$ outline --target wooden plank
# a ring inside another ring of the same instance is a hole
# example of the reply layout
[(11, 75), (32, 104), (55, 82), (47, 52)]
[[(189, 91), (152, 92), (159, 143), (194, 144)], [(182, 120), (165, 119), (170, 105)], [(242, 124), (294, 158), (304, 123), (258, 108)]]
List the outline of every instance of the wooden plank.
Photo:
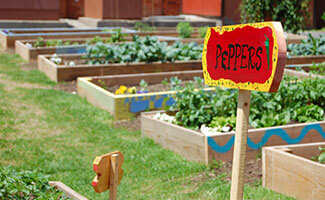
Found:
[(138, 85), (141, 80), (145, 80), (148, 84), (155, 84), (160, 83), (165, 79), (169, 79), (172, 77), (177, 77), (182, 80), (191, 80), (195, 77), (203, 77), (203, 73), (202, 70), (195, 70), (191, 71), (182, 71), (162, 72), (152, 73), (130, 74), (117, 75), (103, 76), (99, 76), (91, 77), (94, 82), (100, 80), (104, 81), (107, 86), (122, 85)]
[(43, 55), (39, 55), (38, 57), (38, 61), (37, 65), (39, 70), (43, 72), (52, 80), (56, 82), (58, 82), (58, 73), (56, 64), (55, 64), (48, 59), (44, 56)]
[(118, 167), (119, 161), (119, 154), (114, 154), (111, 156), (111, 160), (110, 177), (110, 188), (109, 199), (112, 200), (116, 200), (117, 198), (117, 190), (119, 173)]
[[(276, 147), (269, 147), (263, 148), (263, 159), (262, 163), (263, 173), (263, 186), (280, 193), (299, 199), (304, 199), (323, 200), (325, 196), (325, 165), (310, 160), (310, 158), (305, 158), (295, 155), (294, 149), (298, 147), (303, 149), (305, 144), (301, 144), (293, 146), (289, 145)], [(321, 143), (309, 144), (309, 149), (312, 145), (314, 149), (318, 149), (318, 146), (322, 146), (325, 147), (325, 142)], [(279, 148), (289, 148), (293, 150), (293, 153), (282, 152)]]
[(91, 78), (78, 78), (77, 81), (77, 91), (79, 96), (86, 98), (88, 102), (94, 105), (107, 111), (114, 116), (115, 112), (115, 100), (112, 94), (100, 87), (90, 82)]
[(250, 101), (251, 91), (247, 90), (239, 90), (238, 95), (237, 115), (236, 124), (236, 132), (235, 137), (234, 152), (232, 170), (231, 192), (230, 199), (233, 200), (238, 200), (243, 199), (244, 176), (245, 166), (246, 153), (247, 137), (249, 122), (249, 117)]
[[(201, 61), (197, 60), (193, 61), (178, 61), (170, 63), (163, 63), (159, 62), (153, 63), (132, 63), (122, 64), (96, 65), (78, 65), (70, 67), (66, 66), (57, 65), (49, 60), (50, 56), (48, 55), (40, 55), (38, 58), (38, 66), (39, 70), (47, 74), (52, 80), (57, 82), (64, 81), (69, 81), (74, 80), (78, 77), (89, 76), (114, 75), (121, 74), (146, 73), (176, 71), (201, 70)], [(60, 55), (64, 62), (70, 59), (78, 60), (82, 56), (80, 55)]]
[(289, 65), (296, 64), (303, 64), (320, 63), (325, 62), (325, 55), (316, 55), (312, 56), (312, 55), (310, 56), (292, 56), (288, 58), (287, 59), (287, 63), (285, 64), (291, 64)]
[(64, 192), (66, 196), (74, 200), (87, 200), (87, 198), (81, 195), (80, 194), (73, 190), (72, 189), (61, 182), (59, 181), (51, 181), (50, 180), (49, 185), (54, 186), (58, 189)]
[[(325, 137), (323, 137), (322, 133), (325, 129), (325, 120), (320, 122), (308, 123), (303, 123), (288, 125), (274, 127), (253, 129), (248, 129), (248, 134), (249, 142), (247, 146), (247, 158), (254, 158), (259, 152), (261, 147), (266, 146), (282, 145), (295, 142), (302, 143), (307, 143), (314, 142), (325, 141)], [(212, 159), (227, 161), (231, 161), (233, 154), (233, 138), (236, 133), (232, 132), (230, 133), (226, 133), (211, 135), (207, 140), (211, 142), (208, 148), (208, 156), (209, 160), (214, 160)], [(288, 135), (291, 139), (286, 138)]]
[[(109, 37), (113, 34), (109, 33), (103, 32), (78, 32), (74, 34), (72, 33), (66, 33), (62, 32), (62, 33), (55, 35), (57, 34), (52, 35), (54, 34), (49, 35), (45, 33), (46, 34), (38, 34), (22, 35), (16, 34), (18, 35), (6, 35), (5, 38), (4, 43), (3, 45), (5, 49), (9, 48), (13, 48), (16, 40), (26, 40), (37, 39), (38, 37), (42, 37), (45, 39), (54, 39), (75, 38), (91, 38), (95, 36), (108, 37)], [(163, 36), (178, 37), (178, 33), (174, 31), (161, 31), (163, 32), (156, 31), (158, 32), (154, 32), (126, 33), (131, 36), (135, 35), (144, 36), (148, 36), (146, 35), (153, 36)], [(197, 37), (195, 34), (193, 37)]]
[[(141, 131), (143, 137), (149, 137), (164, 147), (172, 151), (185, 157), (186, 159), (205, 163), (207, 155), (205, 150), (206, 142), (205, 136), (202, 134), (200, 132), (188, 129), (165, 122), (158, 120), (154, 119), (150, 116), (157, 112), (148, 112), (146, 113), (141, 113)], [(159, 127), (159, 129), (156, 128)]]
[[(152, 138), (164, 147), (172, 150), (190, 160), (194, 160), (207, 163), (211, 163), (213, 160), (232, 161), (233, 152), (234, 132), (222, 133), (209, 136), (202, 136), (206, 139), (197, 139), (197, 144), (195, 141), (196, 135), (202, 133), (195, 131), (176, 125), (158, 120), (153, 119), (152, 116), (159, 112), (164, 114), (164, 111), (153, 111), (149, 112), (141, 113), (141, 126), (142, 136), (146, 136)], [(263, 146), (283, 145), (297, 141), (300, 144), (325, 141), (325, 137), (323, 137), (325, 128), (325, 121), (319, 121), (321, 122), (308, 123), (304, 123), (281, 126), (265, 128), (253, 129), (248, 130), (248, 142), (246, 154), (246, 158), (255, 158)], [(192, 151), (192, 153), (184, 152), (185, 146), (192, 146), (192, 148), (187, 148)], [(285, 140), (281, 137), (288, 137), (292, 140)], [(188, 137), (192, 137), (193, 133), (195, 135), (193, 139), (192, 138), (187, 141)], [(201, 140), (205, 140), (205, 144), (202, 144)], [(156, 127), (160, 127), (158, 131)], [(199, 148), (203, 148), (200, 151)]]
[(317, 78), (315, 77), (321, 78), (325, 78), (325, 76), (322, 76), (320, 75), (307, 73), (303, 71), (298, 71), (290, 69), (285, 69), (284, 73), (287, 75), (292, 76), (294, 76), (298, 78), (299, 79), (304, 79), (312, 77), (313, 78)]
[(15, 41), (15, 53), (20, 55), (20, 57), (21, 57), (25, 60), (29, 62), (30, 60), (30, 56), (28, 48), (23, 42), (19, 41)]

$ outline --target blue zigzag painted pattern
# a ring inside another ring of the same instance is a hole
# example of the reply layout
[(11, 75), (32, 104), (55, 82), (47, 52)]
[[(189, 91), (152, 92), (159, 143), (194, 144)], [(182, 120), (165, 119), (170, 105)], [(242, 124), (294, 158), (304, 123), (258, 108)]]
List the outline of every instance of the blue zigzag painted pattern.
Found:
[[(301, 130), (300, 135), (296, 138), (292, 138), (282, 129), (281, 128), (269, 130), (266, 131), (261, 141), (255, 144), (248, 136), (247, 139), (247, 143), (249, 147), (255, 150), (259, 149), (260, 148), (265, 145), (271, 136), (275, 135), (280, 137), (286, 142), (289, 144), (294, 144), (298, 143), (306, 136), (309, 131), (313, 129), (320, 133), (320, 134), (325, 140), (325, 132), (320, 125), (321, 124), (310, 124), (312, 125), (307, 125)], [(232, 136), (229, 140), (224, 146), (220, 146), (209, 136), (207, 137), (208, 141), (208, 145), (215, 151), (219, 153), (225, 153), (229, 151), (232, 147), (234, 143), (235, 136)]]

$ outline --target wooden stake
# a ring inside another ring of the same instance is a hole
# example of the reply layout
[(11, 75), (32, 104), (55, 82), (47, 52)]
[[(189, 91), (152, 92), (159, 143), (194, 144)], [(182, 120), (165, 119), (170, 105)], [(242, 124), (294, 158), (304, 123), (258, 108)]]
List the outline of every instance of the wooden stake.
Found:
[(110, 178), (110, 188), (109, 199), (111, 200), (115, 200), (117, 199), (117, 195), (118, 177), (118, 163), (119, 155), (117, 154), (113, 154), (111, 157), (111, 161)]
[(231, 193), (230, 200), (241, 200), (243, 197), (244, 175), (246, 150), (249, 117), (250, 101), (251, 91), (247, 90), (239, 90), (238, 99), (237, 113), (236, 128), (235, 140), (233, 158), (232, 176)]

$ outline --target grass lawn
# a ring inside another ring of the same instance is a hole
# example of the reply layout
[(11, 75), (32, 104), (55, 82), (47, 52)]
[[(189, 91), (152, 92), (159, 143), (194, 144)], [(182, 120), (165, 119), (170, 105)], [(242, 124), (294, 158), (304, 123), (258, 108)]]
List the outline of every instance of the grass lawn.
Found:
[[(153, 140), (141, 137), (140, 130), (132, 132), (122, 129), (114, 128), (111, 115), (106, 112), (91, 105), (77, 95), (75, 95), (54, 89), (55, 83), (51, 81), (42, 73), (37, 70), (26, 70), (20, 67), (24, 63), (19, 56), (3, 53), (0, 56), (0, 166), (12, 165), (19, 170), (37, 170), (42, 173), (50, 175), (50, 180), (57, 180), (61, 181), (81, 194), (91, 199), (108, 199), (108, 192), (98, 194), (94, 192), (91, 183), (95, 175), (92, 169), (92, 162), (96, 156), (116, 150), (120, 150), (125, 156), (125, 161), (123, 165), (124, 176), (118, 188), (118, 199), (229, 199), (230, 184), (220, 176), (210, 176), (210, 169), (204, 165), (188, 161), (156, 144)], [(244, 199), (292, 199), (262, 188), (260, 182), (253, 185), (246, 185), (244, 193)]]

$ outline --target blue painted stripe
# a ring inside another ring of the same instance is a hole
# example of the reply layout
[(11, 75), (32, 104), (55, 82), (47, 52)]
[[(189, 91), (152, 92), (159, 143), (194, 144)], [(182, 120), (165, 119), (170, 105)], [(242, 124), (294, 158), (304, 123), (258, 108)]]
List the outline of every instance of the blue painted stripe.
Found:
[[(310, 130), (316, 130), (325, 140), (325, 132), (320, 125), (321, 124), (309, 124), (311, 125), (306, 125), (301, 131), (299, 136), (296, 138), (292, 138), (288, 135), (286, 131), (280, 128), (273, 129), (269, 130), (266, 131), (261, 141), (255, 144), (248, 136), (247, 139), (247, 143), (249, 147), (255, 150), (257, 150), (264, 146), (267, 142), (271, 136), (275, 135), (280, 137), (283, 140), (289, 144), (296, 144), (300, 142), (307, 134)], [(225, 153), (229, 151), (232, 147), (234, 143), (235, 136), (232, 136), (227, 143), (223, 146), (218, 145), (210, 136), (207, 136), (208, 142), (208, 144), (215, 152), (220, 153)]]

